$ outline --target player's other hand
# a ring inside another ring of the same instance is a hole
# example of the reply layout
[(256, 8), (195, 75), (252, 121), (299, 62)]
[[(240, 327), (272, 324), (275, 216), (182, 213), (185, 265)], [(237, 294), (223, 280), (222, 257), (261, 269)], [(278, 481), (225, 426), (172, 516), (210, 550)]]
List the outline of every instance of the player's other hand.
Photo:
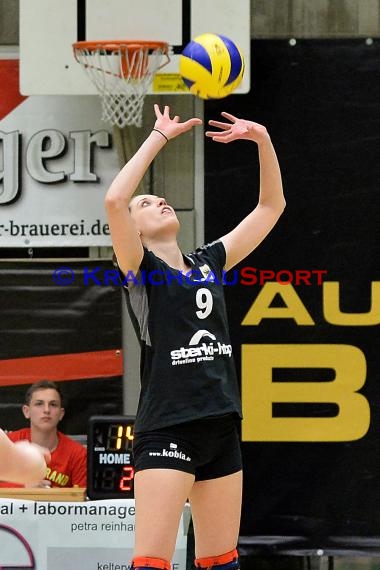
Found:
[(211, 120), (209, 121), (209, 125), (222, 130), (214, 131), (206, 131), (205, 135), (217, 142), (228, 143), (237, 140), (250, 140), (259, 144), (270, 138), (266, 128), (262, 125), (248, 120), (238, 118), (226, 112), (220, 114), (230, 122), (226, 122)]

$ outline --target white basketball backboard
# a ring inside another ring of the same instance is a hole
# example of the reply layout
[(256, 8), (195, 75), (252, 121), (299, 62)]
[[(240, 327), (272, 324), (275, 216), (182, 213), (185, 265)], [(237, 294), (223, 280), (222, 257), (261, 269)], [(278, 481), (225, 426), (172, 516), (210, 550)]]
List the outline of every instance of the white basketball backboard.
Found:
[(179, 76), (179, 55), (186, 44), (196, 36), (206, 32), (219, 33), (231, 38), (241, 49), (245, 57), (246, 71), (243, 80), (235, 93), (247, 93), (250, 88), (250, 0), (20, 0), (20, 90), (23, 95), (83, 95), (96, 94), (96, 90), (81, 67), (74, 59), (72, 44), (78, 40), (156, 40), (168, 42), (171, 47), (171, 62), (160, 70), (160, 74), (152, 84), (149, 93), (161, 94), (188, 93), (175, 78)]

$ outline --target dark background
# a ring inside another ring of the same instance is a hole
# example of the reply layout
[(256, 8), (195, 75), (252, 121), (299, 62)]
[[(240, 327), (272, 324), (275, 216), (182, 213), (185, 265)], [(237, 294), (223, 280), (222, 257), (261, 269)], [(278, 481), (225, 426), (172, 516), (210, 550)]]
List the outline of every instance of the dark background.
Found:
[[(380, 189), (379, 143), (380, 139), (380, 43), (366, 44), (364, 40), (298, 40), (293, 48), (287, 40), (252, 41), (252, 88), (249, 94), (205, 103), (205, 125), (210, 118), (219, 119), (221, 110), (266, 125), (276, 148), (282, 171), (287, 207), (278, 224), (260, 247), (240, 265), (273, 270), (328, 269), (326, 280), (340, 282), (340, 310), (344, 312), (368, 312), (371, 307), (371, 281), (379, 281), (380, 233), (379, 229)], [(323, 319), (322, 287), (299, 285), (296, 290), (316, 324), (312, 327), (298, 326), (293, 320), (265, 319), (257, 326), (241, 326), (241, 322), (258, 293), (260, 287), (226, 286), (232, 337), (239, 375), (241, 344), (280, 343), (347, 344), (359, 347), (367, 359), (367, 379), (362, 391), (371, 405), (371, 426), (365, 437), (357, 441), (338, 443), (242, 443), (245, 469), (243, 508), (241, 530), (241, 552), (297, 553), (320, 548), (338, 552), (355, 549), (368, 552), (380, 550), (380, 505), (379, 378), (379, 326), (333, 326)], [(212, 241), (234, 227), (258, 201), (259, 174), (256, 147), (245, 141), (223, 146), (206, 139), (205, 149), (206, 193), (205, 197), (206, 241)], [(306, 416), (314, 411), (304, 409)], [(334, 415), (330, 409), (321, 412)]]

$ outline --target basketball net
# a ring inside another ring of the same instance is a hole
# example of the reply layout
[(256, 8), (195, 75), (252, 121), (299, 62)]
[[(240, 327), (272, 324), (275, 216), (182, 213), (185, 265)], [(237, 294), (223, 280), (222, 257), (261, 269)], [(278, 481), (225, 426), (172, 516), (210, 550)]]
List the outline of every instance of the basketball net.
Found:
[(144, 99), (156, 71), (166, 65), (170, 60), (168, 53), (168, 44), (164, 42), (126, 41), (98, 41), (94, 42), (82, 41), (73, 44), (74, 55), (77, 62), (81, 64), (98, 91), (102, 102), (102, 120), (106, 121), (121, 128), (127, 125), (141, 127)]

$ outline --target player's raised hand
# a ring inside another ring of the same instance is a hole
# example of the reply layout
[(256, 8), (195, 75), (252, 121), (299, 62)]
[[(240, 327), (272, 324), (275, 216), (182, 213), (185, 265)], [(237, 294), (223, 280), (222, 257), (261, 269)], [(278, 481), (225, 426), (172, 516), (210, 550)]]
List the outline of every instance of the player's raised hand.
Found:
[(259, 143), (269, 138), (268, 132), (263, 125), (247, 120), (238, 118), (226, 112), (220, 114), (230, 122), (226, 122), (211, 120), (209, 121), (209, 125), (222, 130), (216, 131), (206, 131), (205, 136), (212, 138), (215, 142), (228, 143), (237, 140), (250, 140)]
[(169, 106), (164, 106), (164, 110), (162, 113), (158, 104), (154, 104), (154, 110), (156, 117), (154, 128), (160, 131), (164, 134), (167, 139), (171, 139), (187, 131), (191, 130), (194, 126), (202, 124), (202, 120), (198, 118), (192, 118), (184, 122), (180, 122), (180, 117), (176, 114), (172, 119), (170, 116), (170, 110)]

